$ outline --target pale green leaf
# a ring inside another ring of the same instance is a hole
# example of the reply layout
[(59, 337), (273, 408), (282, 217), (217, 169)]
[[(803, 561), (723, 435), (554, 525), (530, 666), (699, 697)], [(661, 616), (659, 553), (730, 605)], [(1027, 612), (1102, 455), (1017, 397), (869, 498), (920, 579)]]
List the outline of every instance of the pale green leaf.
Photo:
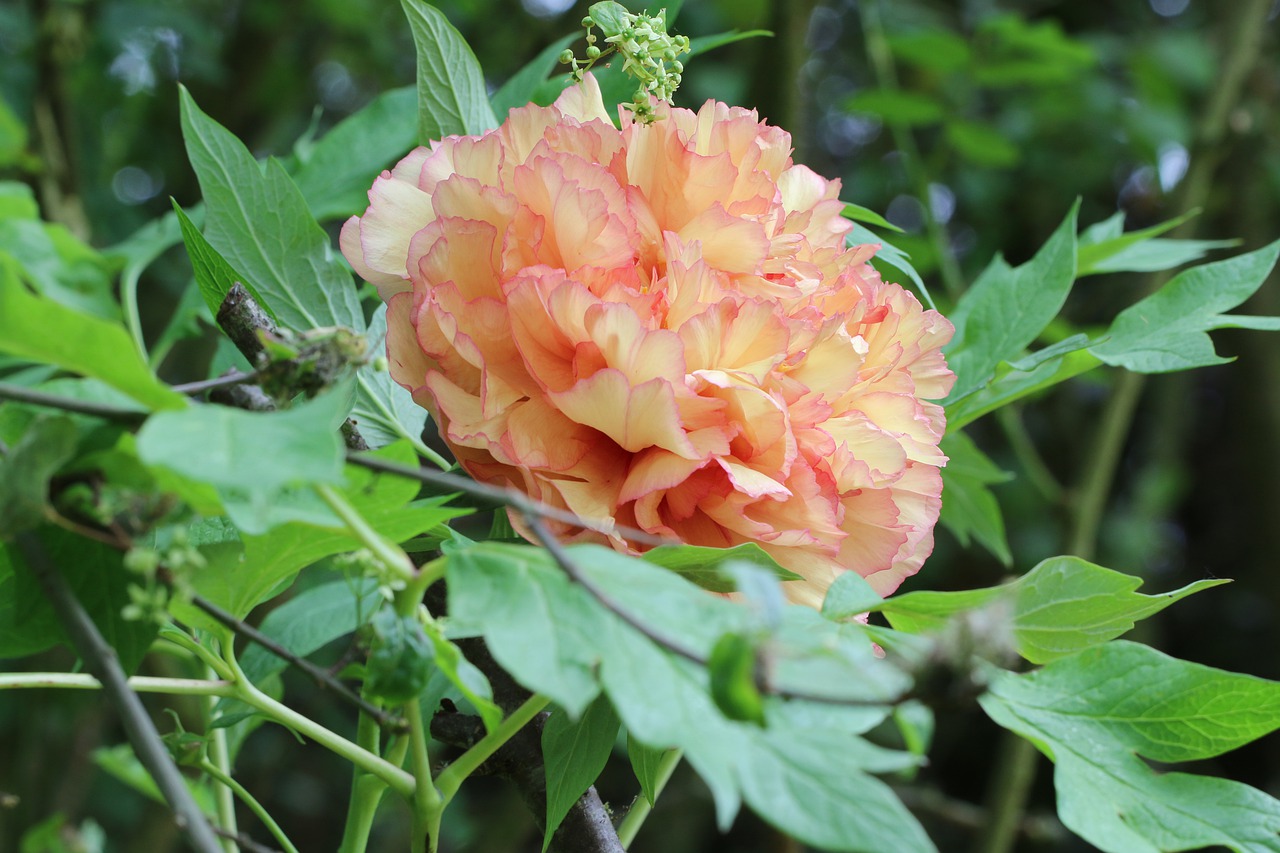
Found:
[(730, 560), (742, 561), (764, 568), (781, 581), (802, 580), (803, 577), (780, 566), (776, 560), (755, 543), (745, 543), (731, 548), (716, 548), (683, 544), (677, 545), (662, 545), (654, 548), (641, 555), (645, 561), (664, 567), (710, 591), (725, 593), (735, 591), (735, 582), (722, 571), (721, 565)]
[[(422, 433), (428, 417), (426, 410), (416, 403), (409, 392), (393, 380), (387, 370), (379, 368), (372, 363), (362, 366), (357, 372), (357, 387), (355, 403), (351, 415), (364, 439), (374, 449), (401, 439), (408, 440), (420, 454), (429, 455), (422, 441)], [(381, 305), (375, 312), (366, 333), (371, 351), (380, 353), (385, 349), (386, 325), (386, 307)]]
[(997, 723), (1031, 740), (1054, 761), (1059, 817), (1068, 828), (1106, 853), (1161, 853), (1221, 845), (1239, 853), (1280, 852), (1280, 802), (1242, 783), (1191, 774), (1155, 771), (1137, 756), (1170, 763), (1214, 756), (1280, 728), (1280, 684), (1180, 661), (1138, 644), (1118, 640), (1060, 660), (1028, 675), (998, 674), (980, 704)]

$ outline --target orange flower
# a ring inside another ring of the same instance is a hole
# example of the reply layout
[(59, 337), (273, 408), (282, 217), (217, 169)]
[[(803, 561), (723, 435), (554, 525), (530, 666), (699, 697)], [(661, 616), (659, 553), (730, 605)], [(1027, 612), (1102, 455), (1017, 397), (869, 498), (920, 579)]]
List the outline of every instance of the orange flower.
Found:
[[(514, 487), (585, 518), (606, 519), (698, 545), (727, 546), (754, 541), (806, 581), (787, 584), (791, 599), (816, 605), (839, 571), (856, 570), (882, 595), (893, 591), (930, 554), (940, 503), (944, 411), (926, 399), (943, 398), (954, 380), (940, 351), (953, 327), (867, 263), (877, 246), (846, 247), (839, 185), (790, 160), (790, 135), (760, 122), (753, 112), (710, 101), (696, 113), (659, 104), (654, 124), (612, 126), (590, 76), (551, 106), (514, 109), (503, 126), (480, 137), (453, 137), (416, 150), (374, 182), (366, 214), (346, 222), (340, 244), (349, 261), (387, 300), (390, 373), (430, 412), (461, 465), (477, 480)], [(568, 540), (604, 540), (601, 534), (561, 525), (555, 531)], [(609, 544), (634, 553), (637, 547), (614, 535)]]

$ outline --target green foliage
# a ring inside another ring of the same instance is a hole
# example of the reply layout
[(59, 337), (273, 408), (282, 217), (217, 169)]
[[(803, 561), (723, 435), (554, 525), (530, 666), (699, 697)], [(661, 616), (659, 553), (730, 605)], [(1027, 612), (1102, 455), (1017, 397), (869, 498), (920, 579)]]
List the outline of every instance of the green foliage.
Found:
[(1006, 566), (1011, 565), (1012, 559), (998, 502), (988, 486), (1008, 481), (1013, 475), (1000, 469), (963, 433), (952, 429), (939, 445), (950, 461), (943, 470), (943, 502), (940, 520), (966, 547), (973, 537)]
[(489, 102), (481, 69), (470, 47), (440, 11), (423, 0), (402, 0), (402, 6), (407, 16), (417, 52), (418, 140), (422, 145), (456, 134), (477, 134), (497, 126), (498, 121)]
[(588, 706), (579, 719), (573, 720), (561, 709), (555, 710), (548, 718), (543, 729), (541, 740), (545, 764), (547, 793), (547, 808), (543, 850), (547, 849), (554, 833), (575, 802), (592, 785), (603, 769), (613, 749), (620, 726), (619, 718), (606, 698), (599, 697)]
[(737, 587), (734, 579), (721, 568), (730, 561), (740, 561), (764, 568), (780, 581), (801, 580), (801, 576), (782, 567), (762, 548), (754, 543), (745, 543), (731, 548), (715, 548), (691, 545), (664, 545), (653, 548), (643, 554), (644, 560), (672, 571), (710, 591), (725, 593), (734, 591)]
[(659, 769), (663, 759), (670, 751), (651, 747), (637, 740), (628, 733), (627, 746), (629, 761), (636, 779), (640, 785), (642, 794), (651, 805), (657, 802), (659, 782)]
[(369, 655), (365, 666), (364, 689), (367, 694), (390, 704), (399, 704), (417, 697), (427, 685), (431, 675), (431, 644), (415, 616), (401, 616), (390, 608), (381, 608), (366, 627), (365, 641), (369, 649)]
[(1054, 761), (1059, 816), (1072, 831), (1108, 853), (1173, 851), (1220, 845), (1235, 851), (1280, 850), (1280, 802), (1249, 786), (1223, 779), (1151, 769), (1139, 756), (1162, 762), (1182, 762), (1219, 755), (1280, 727), (1280, 684), (1175, 660), (1147, 647), (1127, 642), (1114, 642), (1065, 658), (1029, 675), (999, 674), (979, 703), (996, 722), (1030, 739)]
[(203, 113), (184, 88), (181, 96), (183, 133), (189, 158), (200, 182), (206, 206), (205, 237), (231, 268), (247, 277), (245, 285), (262, 296), (263, 305), (284, 325), (297, 331), (340, 325), (359, 331), (364, 329), (363, 315), (349, 273), (336, 261), (329, 240), (309, 213), (306, 200), (280, 164), (270, 159), (264, 167), (258, 164), (239, 140)]
[(16, 534), (35, 527), (46, 520), (49, 501), (49, 484), (52, 477), (75, 454), (79, 435), (74, 423), (67, 417), (39, 418), (29, 427), (18, 444), (0, 459), (0, 541), (11, 539)]

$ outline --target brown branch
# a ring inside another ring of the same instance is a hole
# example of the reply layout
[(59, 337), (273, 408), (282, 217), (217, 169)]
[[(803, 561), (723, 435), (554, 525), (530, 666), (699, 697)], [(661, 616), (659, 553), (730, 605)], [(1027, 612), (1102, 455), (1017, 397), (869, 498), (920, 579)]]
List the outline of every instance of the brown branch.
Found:
[(198, 853), (221, 853), (222, 849), (215, 833), (195, 802), (138, 695), (130, 689), (114, 649), (104, 639), (35, 534), (28, 532), (16, 535), (17, 545), (90, 673), (101, 683), (105, 695), (118, 712), (136, 756), (155, 782), (174, 814), (175, 823)]
[(104, 419), (132, 424), (141, 423), (148, 416), (147, 412), (83, 400), (78, 400), (8, 383), (0, 382), (0, 399), (7, 399), (25, 404), (58, 409), (72, 413), (100, 417)]
[(185, 395), (197, 395), (208, 391), (255, 382), (259, 376), (256, 371), (246, 373), (235, 369), (219, 377), (195, 382), (181, 384), (172, 386), (172, 390)]

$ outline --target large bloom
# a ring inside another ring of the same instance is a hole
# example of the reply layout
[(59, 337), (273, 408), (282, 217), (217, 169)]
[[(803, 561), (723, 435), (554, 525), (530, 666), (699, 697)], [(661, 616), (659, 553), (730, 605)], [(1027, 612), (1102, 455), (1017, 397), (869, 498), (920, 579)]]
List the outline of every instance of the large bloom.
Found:
[[(943, 410), (924, 400), (944, 397), (954, 380), (939, 349), (952, 335), (951, 324), (869, 266), (874, 244), (846, 248), (839, 185), (790, 160), (790, 135), (759, 121), (756, 113), (710, 101), (697, 112), (660, 106), (654, 124), (611, 123), (591, 77), (549, 106), (514, 109), (502, 127), (478, 137), (451, 137), (414, 151), (374, 182), (366, 214), (346, 222), (340, 244), (355, 269), (378, 288), (387, 305), (390, 372), (431, 414), (461, 465), (479, 481), (513, 486), (555, 507), (700, 545), (727, 546), (756, 541), (782, 565), (806, 578), (786, 585), (793, 600), (816, 604), (838, 572), (853, 569), (885, 595), (918, 569), (933, 546), (932, 530), (940, 510)], [(565, 539), (603, 541), (631, 553), (645, 546), (561, 524), (554, 531)]]

